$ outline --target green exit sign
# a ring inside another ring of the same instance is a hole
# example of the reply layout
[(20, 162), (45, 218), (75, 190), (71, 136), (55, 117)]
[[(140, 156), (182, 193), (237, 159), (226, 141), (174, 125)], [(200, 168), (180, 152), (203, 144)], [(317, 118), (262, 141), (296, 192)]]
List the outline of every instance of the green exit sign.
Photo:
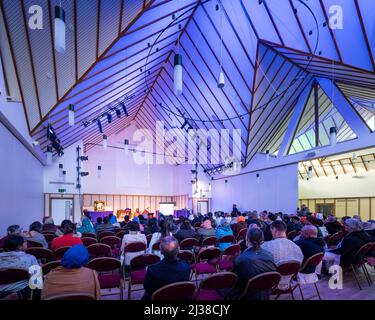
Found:
[(60, 189), (62, 188), (58, 189), (58, 192), (61, 193), (66, 193), (66, 189)]

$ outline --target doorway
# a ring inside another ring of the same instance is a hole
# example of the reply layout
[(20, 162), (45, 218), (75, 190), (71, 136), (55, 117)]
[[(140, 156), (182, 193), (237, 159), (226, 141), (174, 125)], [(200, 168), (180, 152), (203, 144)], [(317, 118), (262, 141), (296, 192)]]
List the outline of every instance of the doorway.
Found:
[(323, 213), (324, 216), (333, 215), (334, 215), (334, 204), (321, 203), (317, 203), (316, 206), (316, 212), (321, 213)]
[(197, 207), (198, 213), (199, 211), (202, 215), (206, 215), (208, 213), (209, 209), (209, 205), (208, 201), (199, 201), (199, 199), (197, 203)]
[(62, 221), (67, 219), (73, 221), (73, 198), (50, 198), (50, 215), (54, 221), (55, 225), (60, 225)]

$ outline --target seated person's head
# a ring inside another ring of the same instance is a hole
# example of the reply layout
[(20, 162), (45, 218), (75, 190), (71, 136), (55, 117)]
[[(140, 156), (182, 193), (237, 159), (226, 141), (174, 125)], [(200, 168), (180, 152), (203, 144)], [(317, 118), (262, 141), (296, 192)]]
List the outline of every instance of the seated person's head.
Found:
[(285, 237), (286, 235), (286, 226), (284, 222), (280, 220), (275, 220), (275, 221), (271, 223), (271, 227), (270, 227), (273, 238)]
[(97, 224), (102, 224), (103, 220), (103, 218), (101, 217), (97, 217)]
[(88, 262), (90, 258), (88, 251), (85, 246), (78, 244), (73, 246), (65, 252), (61, 261), (61, 265), (66, 269), (74, 269), (84, 267)]
[(109, 222), (109, 216), (108, 218), (107, 216), (103, 218), (103, 222), (104, 224), (108, 224)]
[(256, 213), (254, 212), (249, 212), (248, 215), (249, 218), (254, 220), (258, 218)]
[(264, 240), (264, 236), (262, 231), (258, 226), (256, 227), (249, 227), (247, 232), (246, 241), (248, 246), (253, 248), (255, 250), (259, 249)]
[(165, 259), (168, 260), (173, 260), (176, 258), (179, 251), (179, 245), (177, 239), (172, 236), (169, 236), (162, 238), (160, 244), (160, 248), (161, 254), (163, 254)]
[(42, 229), (42, 224), (38, 221), (34, 222), (29, 226), (29, 231), (34, 231), (40, 233), (41, 233)]
[(125, 215), (124, 220), (125, 222), (129, 222), (130, 218), (129, 219), (129, 215)]
[(7, 234), (10, 235), (19, 235), (21, 233), (21, 229), (19, 225), (12, 225), (7, 228)]
[(345, 230), (350, 233), (351, 232), (357, 231), (361, 231), (363, 229), (361, 221), (357, 220), (359, 219), (350, 218), (345, 220)]
[(136, 232), (140, 231), (140, 227), (138, 222), (134, 221), (130, 222), (129, 226), (129, 230), (135, 232)]
[(54, 221), (52, 217), (44, 217), (43, 220), (43, 224), (49, 224), (54, 225)]
[(27, 249), (27, 243), (23, 237), (18, 235), (12, 235), (6, 240), (4, 245), (4, 249), (6, 252), (17, 251), (23, 251)]
[(75, 227), (75, 225), (69, 220), (65, 220), (61, 223), (61, 227), (60, 228), (64, 235), (70, 234), (74, 233)]
[(301, 233), (301, 237), (306, 239), (307, 238), (317, 238), (318, 232), (317, 227), (316, 227), (312, 225), (306, 225), (302, 228)]
[(268, 213), (267, 218), (270, 222), (276, 221), (277, 217), (278, 216), (272, 213)]
[(181, 225), (180, 229), (183, 230), (189, 230), (191, 229), (191, 225), (189, 220), (187, 219), (185, 219)]
[(295, 216), (291, 217), (291, 221), (294, 225), (295, 224), (299, 223), (300, 220), (298, 216)]
[(212, 218), (213, 216), (212, 212), (208, 212), (207, 215), (209, 218)]

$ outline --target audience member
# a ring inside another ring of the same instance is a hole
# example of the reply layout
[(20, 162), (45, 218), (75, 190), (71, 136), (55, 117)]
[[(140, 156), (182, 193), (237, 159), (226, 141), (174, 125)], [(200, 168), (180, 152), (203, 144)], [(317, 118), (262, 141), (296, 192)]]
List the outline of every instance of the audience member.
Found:
[[(0, 252), (0, 269), (9, 269), (14, 268), (27, 270), (28, 271), (31, 266), (38, 265), (37, 259), (33, 256), (25, 253), (27, 246), (25, 239), (19, 235), (10, 235), (5, 241), (5, 247), (4, 245), (5, 252)], [(9, 284), (0, 285), (0, 299), (4, 298), (13, 293), (17, 293), (18, 299), (23, 300), (29, 299), (31, 294), (31, 290), (27, 279), (25, 280)]]
[(77, 231), (81, 233), (95, 233), (96, 231), (91, 222), (87, 217), (83, 217), (81, 225), (81, 227), (77, 228)]
[(92, 296), (98, 300), (100, 297), (100, 286), (96, 271), (85, 267), (89, 260), (90, 256), (86, 248), (82, 245), (73, 245), (64, 255), (61, 261), (61, 266), (58, 267), (52, 270), (45, 276), (42, 293), (42, 299), (47, 299), (54, 296), (77, 293), (78, 294), (86, 294)]
[[(216, 237), (219, 241), (223, 236), (233, 235), (233, 232), (230, 225), (224, 220), (222, 220), (221, 223), (221, 225), (217, 227), (216, 232)], [(220, 250), (224, 250), (232, 244), (231, 242), (225, 242), (221, 243), (219, 242), (218, 246)]]
[[(309, 225), (305, 225), (301, 231), (301, 236), (295, 243), (300, 247), (304, 257), (302, 263), (305, 263), (306, 260), (312, 256), (319, 253), (324, 253), (325, 249), (325, 243), (323, 239), (317, 237), (317, 230), (315, 226)], [(311, 269), (310, 267), (303, 271), (306, 273), (311, 273), (315, 272), (315, 268)], [(320, 272), (317, 273), (320, 274)]]
[(211, 222), (209, 218), (205, 218), (200, 228), (198, 229), (197, 234), (200, 244), (206, 239), (213, 236), (216, 236), (216, 232), (214, 228), (212, 228)]
[(303, 255), (301, 249), (291, 240), (287, 239), (286, 234), (286, 226), (284, 222), (277, 220), (270, 225), (270, 229), (272, 234), (273, 240), (266, 242), (262, 245), (262, 248), (270, 252), (274, 258), (274, 262), (278, 265), (284, 261), (293, 260), (297, 261), (302, 263), (303, 259)]
[[(261, 247), (264, 240), (263, 232), (258, 227), (248, 228), (246, 239), (246, 241), (248, 248), (236, 258), (233, 272), (237, 274), (238, 278), (235, 293), (235, 298), (238, 298), (244, 290), (247, 284), (248, 280), (260, 274), (268, 272), (276, 271), (276, 266), (272, 254)], [(242, 298), (249, 300), (269, 300), (271, 291), (267, 290), (268, 291), (254, 292), (249, 292)]]
[(187, 219), (185, 219), (181, 225), (179, 230), (175, 235), (180, 244), (184, 239), (190, 238), (194, 238), (198, 235), (197, 234), (195, 230), (191, 225), (189, 220)]
[(124, 218), (124, 219), (120, 224), (121, 228), (125, 228), (128, 227), (129, 222), (130, 224), (130, 219), (129, 215), (125, 215)]
[(94, 227), (96, 233), (98, 232), (98, 228), (103, 222), (103, 218), (99, 216), (99, 218), (98, 216), (95, 224)]
[(136, 242), (142, 242), (146, 244), (147, 246), (147, 240), (145, 235), (140, 232), (140, 227), (138, 222), (132, 221), (129, 226), (129, 234), (125, 234), (123, 237), (121, 247), (121, 253), (122, 251), (121, 259), (122, 263), (126, 266), (130, 266), (130, 261), (135, 257), (144, 253), (144, 251), (134, 252), (130, 252), (124, 253), (124, 249), (128, 244)]
[(33, 222), (29, 227), (29, 232), (25, 234), (25, 238), (26, 236), (27, 240), (31, 240), (39, 243), (43, 245), (44, 248), (48, 248), (48, 244), (43, 234), (41, 234), (42, 228), (42, 223), (41, 223), (37, 221), (35, 222)]
[(343, 225), (339, 222), (335, 216), (331, 215), (329, 215), (325, 223), (325, 226), (329, 234), (332, 235), (338, 232), (343, 231)]
[(16, 235), (20, 235), (22, 234), (22, 230), (19, 225), (12, 225), (7, 228), (7, 235), (4, 237), (0, 239), (0, 248), (4, 248), (5, 244), (5, 241), (12, 236)]
[(264, 239), (265, 241), (269, 241), (272, 240), (271, 224), (275, 221), (276, 221), (277, 217), (275, 214), (271, 213), (267, 213), (267, 215), (264, 222), (265, 222), (265, 226), (263, 230), (264, 234)]
[(172, 226), (171, 222), (166, 220), (162, 220), (160, 221), (159, 222), (159, 231), (152, 234), (152, 237), (149, 244), (148, 251), (149, 253), (153, 253), (161, 257), (161, 253), (158, 249), (157, 251), (153, 250), (152, 249), (153, 245), (159, 241), (163, 238), (169, 236), (173, 235), (172, 234), (171, 232)]
[(164, 286), (173, 283), (190, 280), (190, 274), (191, 270), (190, 266), (187, 262), (179, 260), (177, 257), (179, 250), (178, 240), (173, 237), (169, 236), (161, 239), (160, 248), (164, 259), (157, 263), (148, 267), (144, 283), (145, 293), (143, 299), (145, 300), (149, 300), (154, 292)]
[(115, 228), (109, 221), (109, 217), (108, 216), (103, 218), (103, 223), (97, 226), (96, 230), (98, 234), (99, 233), (105, 231), (113, 232)]
[(259, 221), (257, 212), (256, 211), (252, 211), (247, 214), (247, 218), (248, 217), (246, 221), (247, 225), (253, 224), (257, 224), (260, 228), (261, 226), (261, 225)]
[(359, 220), (352, 218), (348, 218), (345, 222), (345, 230), (347, 234), (337, 248), (326, 252), (325, 257), (329, 264), (338, 264), (339, 261), (340, 266), (346, 268), (353, 264), (357, 262), (356, 252), (365, 244), (372, 241), (371, 236), (363, 230), (361, 222)]
[(53, 218), (51, 217), (44, 217), (43, 220), (42, 232), (50, 231), (52, 232), (56, 232), (58, 228), (55, 224)]
[(247, 224), (245, 220), (246, 218), (243, 216), (239, 216), (237, 219), (237, 223), (235, 224), (230, 225), (234, 235), (237, 237), (241, 229), (247, 229), (248, 224)]
[(81, 238), (74, 236), (75, 227), (73, 223), (69, 220), (64, 220), (61, 224), (61, 228), (60, 228), (63, 235), (53, 239), (52, 242), (51, 247), (52, 251), (56, 251), (58, 248), (68, 246), (73, 246), (77, 244), (82, 244)]

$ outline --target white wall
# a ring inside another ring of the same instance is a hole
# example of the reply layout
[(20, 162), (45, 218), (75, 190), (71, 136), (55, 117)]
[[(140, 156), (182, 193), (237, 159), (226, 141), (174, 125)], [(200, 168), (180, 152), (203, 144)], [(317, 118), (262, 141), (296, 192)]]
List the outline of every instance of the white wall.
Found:
[[(265, 210), (289, 213), (295, 212), (298, 205), (298, 188), (297, 165), (291, 165), (230, 177), (225, 177), (219, 180), (212, 181), (212, 203), (213, 211), (222, 210), (220, 211), (230, 212), (233, 204), (237, 204), (239, 211), (252, 210), (260, 211)], [(256, 173), (260, 173), (259, 183), (257, 183)]]
[(0, 234), (4, 234), (8, 226), (14, 224), (19, 224), (24, 228), (28, 228), (29, 224), (37, 220), (41, 220), (43, 216), (43, 166), (0, 122), (0, 150), (2, 150), (2, 155), (0, 158), (0, 202), (2, 206), (0, 217)]
[(362, 179), (357, 179), (353, 178), (353, 174), (339, 175), (338, 181), (335, 176), (313, 178), (308, 181), (299, 179), (299, 199), (329, 198), (352, 197), (371, 197), (375, 196), (375, 171), (370, 171), (366, 173), (361, 173)]

